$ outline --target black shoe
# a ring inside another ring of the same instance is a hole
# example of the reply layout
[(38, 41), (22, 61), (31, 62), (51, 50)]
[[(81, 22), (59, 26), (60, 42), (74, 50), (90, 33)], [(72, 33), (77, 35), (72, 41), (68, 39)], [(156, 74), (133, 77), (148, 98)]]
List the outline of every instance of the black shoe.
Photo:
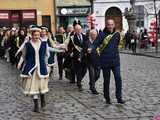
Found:
[(59, 80), (62, 80), (62, 77), (59, 77)]
[(106, 99), (106, 104), (112, 104), (111, 101)]
[(77, 82), (74, 81), (70, 81), (70, 84), (75, 84)]
[(79, 91), (83, 91), (83, 89), (81, 85), (79, 86), (78, 84), (78, 87)]
[(46, 105), (45, 99), (45, 95), (43, 94), (40, 95), (41, 103), (41, 108), (44, 108)]
[(34, 112), (39, 113), (40, 112), (39, 109), (38, 99), (34, 99), (33, 102), (34, 100)]
[(122, 99), (120, 99), (116, 101), (120, 104), (125, 104), (125, 101)]
[(99, 93), (98, 94), (97, 90), (91, 90), (92, 94), (98, 95)]

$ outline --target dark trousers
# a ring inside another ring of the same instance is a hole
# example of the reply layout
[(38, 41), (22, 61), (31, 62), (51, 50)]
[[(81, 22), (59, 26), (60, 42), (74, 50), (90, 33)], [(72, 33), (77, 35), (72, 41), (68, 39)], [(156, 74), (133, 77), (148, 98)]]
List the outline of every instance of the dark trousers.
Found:
[(96, 90), (95, 85), (95, 84), (99, 77), (100, 71), (101, 70), (97, 67), (91, 64), (88, 65), (89, 76), (90, 82), (89, 80), (90, 90)]
[(86, 69), (87, 70), (83, 63), (75, 59), (74, 58), (73, 63), (74, 71), (73, 71), (75, 74), (75, 76), (77, 80), (77, 86), (79, 87), (83, 86), (81, 84), (81, 82), (86, 73)]
[(75, 83), (75, 73), (74, 68), (71, 68), (71, 81), (69, 82), (74, 83)]
[(16, 63), (16, 59), (15, 55), (16, 53), (16, 49), (11, 48), (9, 51), (9, 55), (11, 64), (14, 65)]
[(127, 49), (127, 47), (130, 51), (131, 47), (131, 43), (128, 41), (126, 41), (125, 45), (125, 49)]
[(3, 56), (4, 58), (5, 50), (4, 48), (0, 46), (0, 55), (1, 59)]
[(58, 67), (59, 73), (59, 77), (62, 78), (63, 76), (63, 62), (64, 58), (63, 55), (59, 54), (57, 54)]
[(134, 53), (136, 53), (136, 43), (132, 43), (131, 46), (133, 54)]
[(110, 94), (109, 90), (110, 86), (110, 80), (111, 70), (113, 72), (115, 80), (116, 90), (116, 96), (117, 100), (123, 99), (122, 98), (122, 81), (120, 73), (120, 66), (117, 66), (113, 67), (101, 69), (103, 70), (104, 86), (104, 90), (103, 88), (104, 93), (104, 97), (106, 100), (110, 100)]

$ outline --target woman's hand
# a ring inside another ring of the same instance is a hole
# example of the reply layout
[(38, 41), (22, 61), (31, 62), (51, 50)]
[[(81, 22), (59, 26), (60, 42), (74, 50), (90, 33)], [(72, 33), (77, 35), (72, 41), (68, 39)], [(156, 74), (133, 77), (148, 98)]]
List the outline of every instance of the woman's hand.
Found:
[(17, 66), (18, 71), (19, 70), (21, 69), (21, 65), (19, 63)]

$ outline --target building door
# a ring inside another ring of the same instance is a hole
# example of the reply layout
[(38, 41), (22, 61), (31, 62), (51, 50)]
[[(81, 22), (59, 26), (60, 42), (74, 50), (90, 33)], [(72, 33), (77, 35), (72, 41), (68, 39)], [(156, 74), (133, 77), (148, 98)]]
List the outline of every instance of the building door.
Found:
[(18, 28), (21, 26), (21, 17), (20, 10), (12, 10), (10, 11), (11, 15), (10, 17), (11, 21), (11, 27)]
[(42, 16), (42, 25), (48, 27), (49, 31), (51, 31), (51, 17), (46, 15), (44, 16)]
[(118, 31), (122, 31), (122, 13), (120, 9), (116, 7), (113, 7), (109, 8), (106, 12), (105, 17), (106, 21), (108, 19), (113, 19), (114, 20), (116, 24), (116, 28)]

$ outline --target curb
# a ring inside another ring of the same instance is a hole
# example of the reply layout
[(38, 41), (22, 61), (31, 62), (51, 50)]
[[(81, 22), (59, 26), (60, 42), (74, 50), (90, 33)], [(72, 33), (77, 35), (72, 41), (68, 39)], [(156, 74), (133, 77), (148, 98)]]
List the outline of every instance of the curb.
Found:
[(125, 52), (119, 52), (122, 54), (135, 55), (133, 56), (137, 55), (135, 56), (141, 56), (154, 58), (160, 58), (160, 56), (149, 55), (142, 53), (134, 53), (136, 54)]

